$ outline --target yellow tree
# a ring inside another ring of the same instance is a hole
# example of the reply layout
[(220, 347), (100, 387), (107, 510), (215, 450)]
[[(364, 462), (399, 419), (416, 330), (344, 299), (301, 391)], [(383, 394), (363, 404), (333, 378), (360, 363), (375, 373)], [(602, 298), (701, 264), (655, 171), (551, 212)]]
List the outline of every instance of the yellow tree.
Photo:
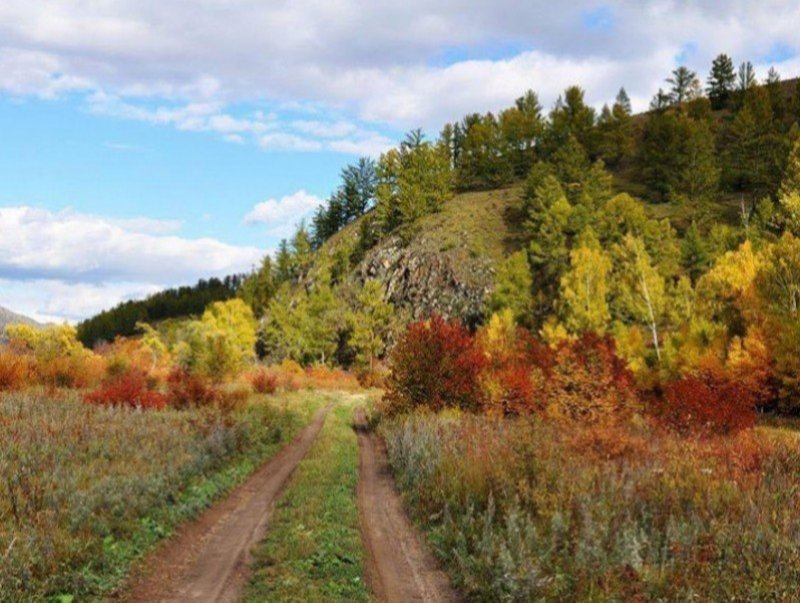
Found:
[(568, 330), (574, 334), (580, 334), (589, 331), (601, 334), (605, 332), (610, 322), (610, 312), (608, 302), (609, 289), (607, 278), (612, 266), (611, 260), (601, 248), (595, 237), (570, 252), (570, 269), (561, 279), (561, 311), (562, 319)]
[(621, 244), (617, 246), (616, 253), (618, 260), (619, 272), (615, 281), (616, 289), (616, 307), (622, 316), (645, 325), (650, 332), (656, 359), (661, 363), (661, 349), (659, 331), (668, 305), (664, 278), (653, 264), (642, 239), (629, 234), (625, 236)]

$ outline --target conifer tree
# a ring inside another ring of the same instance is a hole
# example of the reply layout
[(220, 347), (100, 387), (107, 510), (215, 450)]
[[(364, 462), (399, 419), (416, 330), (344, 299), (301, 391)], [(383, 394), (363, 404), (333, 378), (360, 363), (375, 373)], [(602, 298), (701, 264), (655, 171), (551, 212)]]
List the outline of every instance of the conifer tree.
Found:
[(707, 80), (707, 93), (712, 105), (713, 109), (718, 110), (726, 107), (736, 84), (736, 74), (734, 68), (733, 62), (729, 56), (725, 54), (721, 54), (716, 57), (712, 63), (712, 68)]
[(695, 97), (699, 88), (699, 82), (696, 73), (684, 66), (680, 66), (672, 72), (670, 77), (666, 80), (671, 86), (670, 96), (672, 103), (681, 104)]
[(711, 258), (703, 236), (697, 226), (696, 222), (692, 222), (691, 226), (687, 230), (681, 242), (681, 264), (688, 273), (693, 283), (696, 282), (700, 276), (706, 272), (710, 266), (711, 262)]

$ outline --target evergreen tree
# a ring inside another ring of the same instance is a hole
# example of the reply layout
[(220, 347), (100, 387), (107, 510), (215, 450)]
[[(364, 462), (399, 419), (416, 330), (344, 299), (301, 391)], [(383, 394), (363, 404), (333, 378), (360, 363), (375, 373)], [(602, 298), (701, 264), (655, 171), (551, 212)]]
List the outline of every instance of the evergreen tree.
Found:
[(633, 154), (635, 143), (630, 101), (624, 88), (621, 88), (612, 109), (604, 106), (598, 121), (598, 151), (600, 156), (608, 165), (617, 166), (625, 159)]
[(510, 182), (514, 175), (514, 166), (511, 161), (508, 137), (504, 136), (497, 118), (490, 112), (484, 116), (474, 115), (465, 120), (462, 127), (464, 134), (460, 149), (457, 176), (458, 188), (462, 190), (478, 190), (496, 188)]
[(594, 109), (586, 104), (584, 98), (584, 92), (579, 86), (570, 86), (558, 99), (550, 115), (550, 122), (544, 136), (545, 150), (548, 155), (557, 151), (570, 137), (574, 137), (577, 142), (584, 148), (589, 156), (594, 156), (596, 151), (595, 114)]
[(772, 109), (773, 117), (778, 120), (783, 120), (786, 110), (786, 104), (781, 81), (780, 75), (774, 67), (770, 67), (765, 84), (769, 98), (770, 104)]
[(680, 66), (672, 72), (671, 76), (666, 81), (671, 85), (670, 98), (673, 103), (681, 104), (695, 97), (699, 88), (699, 82), (696, 73), (684, 66)]
[(259, 268), (249, 275), (243, 282), (240, 288), (240, 295), (250, 307), (256, 317), (260, 317), (266, 309), (270, 301), (276, 292), (278, 284), (275, 275), (275, 267), (272, 259), (270, 255), (265, 255)]
[(693, 283), (697, 282), (698, 278), (707, 271), (711, 264), (711, 258), (705, 240), (695, 222), (692, 222), (691, 226), (687, 230), (681, 243), (681, 264), (688, 273)]
[(683, 119), (683, 129), (685, 133), (681, 144), (679, 166), (672, 193), (688, 204), (695, 218), (701, 220), (706, 219), (711, 204), (718, 189), (720, 177), (720, 170), (717, 165), (714, 137), (707, 122)]
[(356, 164), (347, 166), (341, 173), (342, 184), (341, 189), (343, 198), (342, 214), (346, 223), (359, 217), (369, 210), (374, 202), (376, 183), (376, 167), (373, 159), (361, 157)]
[(737, 84), (737, 89), (741, 96), (743, 97), (745, 93), (757, 84), (757, 80), (753, 66), (749, 60), (740, 64), (738, 71)]
[(532, 166), (535, 160), (536, 145), (542, 135), (544, 128), (544, 122), (541, 112), (541, 106), (537, 96), (534, 92), (529, 90), (526, 94), (516, 100), (515, 106), (502, 112), (499, 121), (501, 133), (504, 140), (503, 149), (511, 154), (510, 163), (515, 177), (524, 177)]
[(726, 107), (736, 84), (736, 74), (734, 68), (733, 62), (729, 56), (725, 54), (720, 54), (713, 60), (711, 71), (707, 80), (707, 93), (712, 105), (713, 109), (718, 110)]
[(661, 112), (665, 110), (670, 106), (672, 102), (670, 94), (659, 88), (658, 92), (654, 96), (651, 102), (649, 107), (651, 111), (656, 112)]

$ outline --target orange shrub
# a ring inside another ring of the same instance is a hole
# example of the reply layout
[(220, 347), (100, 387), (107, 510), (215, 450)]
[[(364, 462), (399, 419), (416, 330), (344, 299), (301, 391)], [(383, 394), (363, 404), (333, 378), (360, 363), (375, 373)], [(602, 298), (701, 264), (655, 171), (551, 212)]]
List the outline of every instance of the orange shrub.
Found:
[(547, 402), (547, 414), (554, 417), (576, 419), (586, 422), (598, 422), (613, 421), (630, 415), (640, 405), (632, 374), (625, 361), (617, 356), (613, 339), (608, 336), (601, 337), (593, 333), (586, 333), (577, 340), (561, 342), (556, 349), (552, 365), (546, 371), (545, 383)]
[(7, 347), (0, 349), (0, 391), (5, 390), (12, 390), (19, 389), (27, 385), (30, 377), (30, 363), (27, 357), (16, 353)]
[(309, 388), (318, 389), (358, 389), (360, 386), (355, 376), (341, 369), (336, 368), (334, 369), (324, 365), (313, 365), (305, 369), (304, 376), (305, 386)]
[(102, 381), (105, 370), (105, 361), (100, 357), (87, 351), (83, 353), (54, 358), (46, 361), (39, 359), (35, 362), (37, 379), (41, 384), (51, 388), (67, 388), (80, 389), (95, 386)]

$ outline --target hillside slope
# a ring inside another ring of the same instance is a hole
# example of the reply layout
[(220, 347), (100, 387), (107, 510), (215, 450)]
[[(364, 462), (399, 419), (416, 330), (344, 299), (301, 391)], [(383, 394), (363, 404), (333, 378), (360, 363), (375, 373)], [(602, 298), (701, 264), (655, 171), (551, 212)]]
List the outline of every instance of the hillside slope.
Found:
[(0, 306), (0, 335), (7, 325), (11, 324), (20, 323), (34, 325), (38, 325), (38, 323), (32, 319), (12, 311)]
[[(345, 280), (357, 286), (370, 279), (376, 279), (384, 286), (385, 298), (411, 318), (426, 317), (435, 312), (447, 317), (458, 317), (473, 323), (480, 319), (485, 299), (493, 287), (497, 264), (522, 245), (520, 206), (522, 188), (518, 185), (503, 189), (459, 194), (446, 203), (442, 211), (422, 218), (412, 229), (385, 237), (352, 267)], [(361, 221), (356, 221), (329, 240), (319, 251), (319, 257), (335, 258), (338, 252), (355, 246)], [(317, 277), (319, 259), (307, 276), (312, 281)]]

